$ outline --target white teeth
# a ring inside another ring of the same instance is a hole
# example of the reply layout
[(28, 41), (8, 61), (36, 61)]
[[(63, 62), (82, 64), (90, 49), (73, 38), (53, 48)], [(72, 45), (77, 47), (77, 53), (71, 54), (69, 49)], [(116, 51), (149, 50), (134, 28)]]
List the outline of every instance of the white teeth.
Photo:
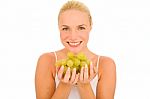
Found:
[(75, 46), (81, 43), (79, 42), (69, 42), (69, 44)]

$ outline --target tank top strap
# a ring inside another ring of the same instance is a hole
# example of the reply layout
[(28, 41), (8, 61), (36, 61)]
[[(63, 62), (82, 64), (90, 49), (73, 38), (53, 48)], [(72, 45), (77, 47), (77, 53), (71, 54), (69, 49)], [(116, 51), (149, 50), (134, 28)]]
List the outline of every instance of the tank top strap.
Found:
[[(59, 80), (57, 76), (57, 72), (55, 76), (56, 87), (57, 85), (58, 87)], [(53, 52), (55, 57), (55, 62), (59, 61), (58, 60), (58, 58), (56, 52), (55, 51)], [(57, 71), (57, 68), (56, 69)]]
[(98, 67), (99, 63), (100, 56), (98, 55), (97, 63), (96, 67)]
[(57, 63), (58, 58), (56, 52), (54, 51), (55, 59)]

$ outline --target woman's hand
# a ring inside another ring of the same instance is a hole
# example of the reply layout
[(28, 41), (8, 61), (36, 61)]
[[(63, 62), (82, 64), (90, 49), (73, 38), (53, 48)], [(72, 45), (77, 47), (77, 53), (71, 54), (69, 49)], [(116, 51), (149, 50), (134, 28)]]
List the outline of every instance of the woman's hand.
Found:
[(91, 80), (96, 76), (97, 72), (98, 71), (96, 67), (93, 66), (92, 62), (91, 61), (90, 66), (89, 70), (87, 65), (84, 66), (86, 67), (82, 67), (81, 70), (79, 78), (79, 80), (78, 84), (83, 84), (90, 83)]
[(70, 68), (68, 67), (64, 76), (63, 78), (64, 66), (61, 66), (57, 73), (58, 73), (58, 79), (63, 82), (68, 84), (75, 85), (77, 83), (79, 76), (79, 74), (76, 74), (76, 69), (75, 67), (72, 71), (72, 74)]
[[(90, 82), (97, 74), (97, 70), (98, 71), (96, 67), (94, 67), (92, 63), (90, 63), (90, 67), (89, 68), (86, 64), (85, 67), (82, 67), (81, 70), (78, 83), (77, 82), (78, 86), (77, 85), (81, 99), (96, 99), (96, 97), (93, 90), (91, 85)], [(88, 90), (88, 92), (86, 91), (84, 90)]]

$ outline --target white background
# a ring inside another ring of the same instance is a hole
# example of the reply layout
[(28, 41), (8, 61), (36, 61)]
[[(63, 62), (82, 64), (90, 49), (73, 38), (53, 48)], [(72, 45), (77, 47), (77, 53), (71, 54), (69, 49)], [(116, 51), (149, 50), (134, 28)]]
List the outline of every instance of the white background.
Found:
[[(117, 83), (116, 90), (115, 99), (150, 99), (150, 61), (150, 5), (149, 0), (82, 0), (89, 8), (93, 17), (93, 28), (91, 32), (88, 47), (94, 52), (100, 55), (105, 55), (111, 57), (115, 60), (117, 69)], [(35, 99), (34, 78), (36, 66), (37, 59), (42, 53), (54, 51), (59, 49), (63, 47), (61, 44), (59, 37), (59, 32), (57, 26), (57, 17), (59, 9), (66, 0), (1, 0), (0, 3), (0, 99)]]

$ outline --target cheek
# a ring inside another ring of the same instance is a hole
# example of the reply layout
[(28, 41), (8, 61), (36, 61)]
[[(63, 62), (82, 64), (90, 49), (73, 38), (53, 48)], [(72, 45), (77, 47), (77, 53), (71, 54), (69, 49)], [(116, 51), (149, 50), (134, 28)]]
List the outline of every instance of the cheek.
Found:
[(68, 35), (65, 33), (61, 32), (60, 35), (61, 40), (64, 40), (68, 38)]
[(79, 36), (85, 41), (87, 41), (89, 38), (89, 33), (83, 33), (83, 34)]

